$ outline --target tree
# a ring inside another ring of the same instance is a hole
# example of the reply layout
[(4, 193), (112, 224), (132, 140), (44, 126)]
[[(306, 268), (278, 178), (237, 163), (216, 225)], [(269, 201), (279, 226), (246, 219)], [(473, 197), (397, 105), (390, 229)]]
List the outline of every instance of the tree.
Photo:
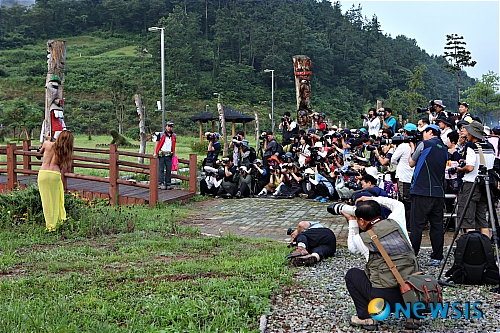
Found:
[(446, 35), (447, 39), (446, 47), (444, 47), (445, 51), (443, 56), (447, 61), (445, 68), (450, 72), (458, 75), (457, 79), (458, 79), (458, 99), (460, 102), (460, 89), (461, 69), (464, 67), (474, 67), (477, 62), (472, 60), (470, 51), (467, 51), (465, 48), (466, 42), (463, 41), (464, 37), (456, 34), (452, 34), (450, 35)]
[(111, 74), (109, 82), (109, 91), (111, 95), (111, 98), (115, 107), (116, 117), (118, 121), (118, 133), (123, 135), (123, 123), (125, 119), (125, 115), (127, 107), (133, 105), (133, 95), (136, 90), (133, 83), (131, 83), (121, 75)]
[(489, 113), (497, 112), (496, 118), (494, 114), (495, 124), (498, 120), (500, 105), (500, 95), (498, 91), (500, 81), (500, 77), (490, 70), (487, 74), (483, 74), (481, 81), (477, 82), (475, 86), (464, 91), (464, 93), (467, 97), (465, 100), (480, 116), (483, 123), (484, 124)]

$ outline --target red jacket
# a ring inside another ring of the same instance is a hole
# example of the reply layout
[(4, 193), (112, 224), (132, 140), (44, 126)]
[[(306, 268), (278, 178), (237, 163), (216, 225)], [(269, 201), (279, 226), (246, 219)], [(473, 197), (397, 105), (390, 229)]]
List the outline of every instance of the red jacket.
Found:
[[(160, 140), (157, 144), (155, 150), (155, 155), (159, 155), (158, 154), (166, 139), (166, 132), (163, 132), (163, 133)], [(174, 133), (173, 132), (171, 136), (172, 138), (172, 155), (175, 155), (176, 137), (176, 134)]]

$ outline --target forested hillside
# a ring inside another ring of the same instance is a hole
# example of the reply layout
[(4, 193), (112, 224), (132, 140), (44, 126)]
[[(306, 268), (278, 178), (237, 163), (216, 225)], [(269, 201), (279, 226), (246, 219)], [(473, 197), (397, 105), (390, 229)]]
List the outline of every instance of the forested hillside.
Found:
[[(65, 83), (65, 116), (68, 127), (77, 132), (103, 133), (118, 128), (117, 111), (123, 105), (126, 113), (123, 127), (137, 133), (137, 116), (133, 99), (135, 93), (142, 94), (151, 130), (160, 130), (161, 116), (156, 110), (156, 101), (161, 99), (160, 50), (160, 33), (148, 32), (148, 26), (165, 27), (165, 66), (167, 118), (176, 121), (176, 132), (196, 131), (198, 125), (188, 120), (189, 116), (205, 111), (206, 106), (215, 111), (216, 99), (212, 93), (220, 93), (224, 104), (252, 116), (255, 109), (265, 118), (261, 127), (271, 126), (268, 117), (271, 107), (271, 73), (264, 73), (264, 69), (274, 69), (276, 119), (285, 111), (296, 111), (292, 55), (307, 54), (312, 60), (311, 102), (315, 111), (324, 112), (333, 122), (344, 121), (353, 126), (360, 125), (359, 115), (375, 104), (378, 98), (404, 118), (416, 116), (414, 109), (419, 105), (426, 106), (429, 99), (442, 99), (451, 111), (457, 108), (457, 77), (444, 69), (445, 61), (441, 56), (430, 55), (417, 46), (417, 41), (403, 36), (391, 37), (381, 33), (378, 18), (364, 18), (362, 8), (351, 8), (343, 15), (339, 4), (326, 1), (300, 0), (245, 1), (241, 0), (189, 0), (183, 1), (161, 0), (40, 0), (30, 7), (15, 5), (9, 8), (2, 6), (0, 14), (0, 97), (2, 124), (18, 131), (24, 126), (30, 130), (38, 127), (43, 118), (46, 65), (46, 40), (61, 39), (67, 41), (67, 53)], [(463, 72), (461, 87), (464, 91), (475, 83)]]

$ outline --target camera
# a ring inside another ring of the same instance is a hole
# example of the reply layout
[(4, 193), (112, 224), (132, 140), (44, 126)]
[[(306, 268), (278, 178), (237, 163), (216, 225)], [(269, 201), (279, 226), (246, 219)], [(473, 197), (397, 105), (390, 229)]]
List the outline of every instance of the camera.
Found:
[(328, 206), (327, 209), (328, 212), (333, 215), (342, 215), (342, 211), (350, 215), (355, 216), (356, 207), (339, 202), (337, 202)]
[(372, 144), (374, 145), (368, 145), (364, 148), (369, 151), (374, 151), (380, 148), (380, 145)]
[(419, 131), (415, 132), (410, 133), (412, 134), (414, 133), (414, 135), (404, 136), (395, 136), (389, 139), (381, 138), (380, 140), (380, 144), (383, 145), (395, 144), (397, 145), (402, 143), (406, 143), (413, 142), (415, 143), (423, 140), (423, 132), (417, 132)]
[(369, 115), (367, 114), (362, 114), (360, 117), (361, 120), (368, 119), (369, 117)]
[(291, 235), (295, 230), (291, 228), (288, 228), (287, 232), (286, 233), (287, 235)]
[(261, 140), (267, 140), (267, 134), (266, 132), (262, 132), (262, 133), (259, 138)]
[(385, 111), (377, 111), (376, 114), (376, 116), (380, 116), (384, 117), (385, 115)]
[(362, 189), (362, 187), (360, 183), (353, 181), (348, 181), (350, 182), (346, 182), (345, 185), (347, 188), (356, 191)]
[(209, 133), (206, 135), (206, 139), (209, 141), (212, 141), (216, 139), (216, 138), (215, 134), (211, 133)]
[(429, 111), (434, 112), (436, 111), (434, 101), (432, 100), (430, 101), (429, 102), (430, 106), (425, 108), (423, 107), (418, 107), (416, 111), (419, 113), (421, 113)]

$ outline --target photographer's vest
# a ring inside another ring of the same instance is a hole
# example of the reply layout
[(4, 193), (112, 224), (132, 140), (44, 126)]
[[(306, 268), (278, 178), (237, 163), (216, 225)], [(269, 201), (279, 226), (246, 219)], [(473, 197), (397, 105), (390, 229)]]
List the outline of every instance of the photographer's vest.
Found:
[[(402, 276), (410, 275), (419, 270), (419, 266), (411, 245), (398, 223), (390, 219), (385, 219), (375, 224), (371, 229), (377, 236), (384, 248)], [(398, 282), (374, 243), (367, 232), (361, 232), (360, 235), (363, 242), (369, 250), (369, 257), (365, 267), (365, 271), (371, 283), (374, 288), (392, 288), (398, 286)]]

